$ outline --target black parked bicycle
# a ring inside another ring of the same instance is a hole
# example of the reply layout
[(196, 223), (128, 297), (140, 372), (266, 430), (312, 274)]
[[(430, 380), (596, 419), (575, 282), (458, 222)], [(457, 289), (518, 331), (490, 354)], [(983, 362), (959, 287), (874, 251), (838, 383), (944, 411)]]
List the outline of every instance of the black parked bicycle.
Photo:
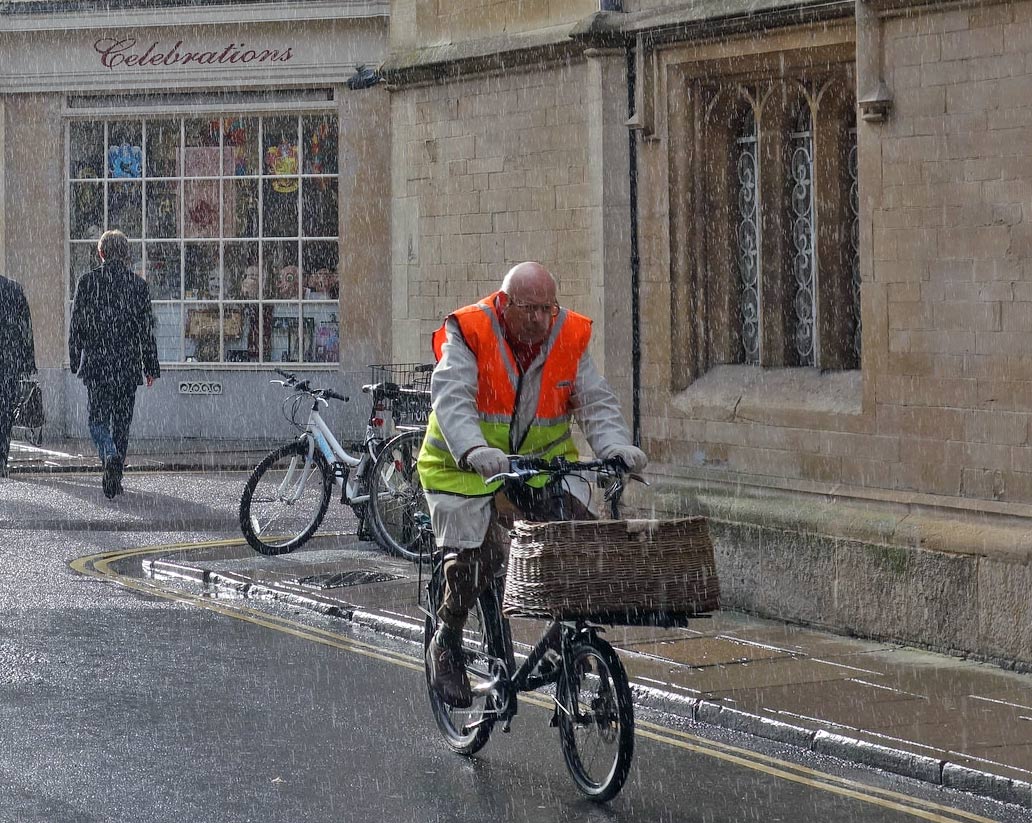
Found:
[[(615, 649), (599, 635), (603, 629), (589, 620), (553, 620), (523, 662), (517, 665), (509, 623), (502, 613), (503, 580), (498, 577), (481, 596), (468, 618), (463, 640), (466, 667), (473, 694), (473, 707), (458, 709), (446, 704), (430, 686), (430, 671), (425, 672), (434, 718), (449, 748), (469, 756), (484, 747), (495, 724), (500, 722), (506, 732), (518, 710), (518, 694), (553, 685), (554, 710), (551, 725), (559, 727), (560, 742), (566, 765), (579, 790), (596, 801), (607, 801), (617, 795), (628, 775), (634, 748), (634, 712), (628, 677)], [(621, 461), (568, 462), (562, 459), (546, 461), (513, 457), (509, 473), (492, 478), (489, 482), (504, 478), (520, 484), (542, 473), (551, 477), (546, 489), (554, 496), (559, 520), (566, 519), (562, 510), (564, 482), (568, 477), (591, 472), (610, 480), (604, 495), (616, 520), (627, 469)], [(435, 552), (426, 592), (424, 654), (438, 626), (437, 609), (443, 595), (443, 557)]]

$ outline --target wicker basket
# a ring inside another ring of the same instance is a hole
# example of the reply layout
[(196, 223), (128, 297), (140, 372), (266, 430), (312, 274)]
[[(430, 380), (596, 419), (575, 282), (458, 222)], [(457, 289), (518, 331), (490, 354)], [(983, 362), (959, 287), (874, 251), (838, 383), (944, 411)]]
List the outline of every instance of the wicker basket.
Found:
[(695, 517), (672, 520), (569, 521), (546, 523), (517, 522), (513, 534), (502, 609), (506, 615), (571, 619), (582, 618), (617, 624), (663, 623), (713, 610), (719, 606), (719, 586), (713, 551), (705, 517)]

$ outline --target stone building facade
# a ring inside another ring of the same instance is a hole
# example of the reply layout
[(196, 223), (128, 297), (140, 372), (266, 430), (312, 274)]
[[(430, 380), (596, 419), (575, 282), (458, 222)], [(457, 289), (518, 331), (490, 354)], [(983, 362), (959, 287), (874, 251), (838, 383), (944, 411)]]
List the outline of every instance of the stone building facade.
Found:
[(833, 3), (677, 3), (626, 0), (617, 9), (590, 3), (394, 0), (386, 75), (391, 101), (394, 354), (420, 360), (442, 314), (491, 290), (511, 263), (538, 258), (559, 276), (561, 301), (596, 318), (595, 352), (652, 460), (653, 485), (636, 502), (656, 513), (706, 512), (717, 535), (725, 603), (775, 617), (1026, 665), (1031, 663), (1032, 340), (1027, 246), (1032, 218), (1032, 2), (938, 4), (885, 0)]

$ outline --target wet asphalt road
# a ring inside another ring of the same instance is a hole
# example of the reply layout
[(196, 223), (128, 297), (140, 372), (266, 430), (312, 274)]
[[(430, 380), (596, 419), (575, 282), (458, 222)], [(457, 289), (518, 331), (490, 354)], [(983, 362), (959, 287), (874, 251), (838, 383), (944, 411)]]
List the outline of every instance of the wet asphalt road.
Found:
[[(959, 805), (988, 819), (1029, 820), (1023, 812), (812, 758), (803, 765), (861, 781), (846, 795), (826, 790), (830, 781), (755, 759), (744, 765), (715, 757), (705, 742), (682, 737), (678, 746), (639, 736), (631, 779), (617, 800), (601, 808), (581, 799), (567, 775), (546, 711), (525, 705), (509, 736), (497, 731), (479, 759), (467, 760), (444, 749), (432, 720), (414, 650), (365, 633), (355, 639), (391, 650), (386, 660), (352, 650), (342, 621), (276, 612), (297, 626), (291, 634), (180, 602), (152, 597), (75, 573), (66, 565), (77, 556), (122, 548), (235, 535), (232, 496), (240, 477), (190, 478), (157, 475), (132, 479), (129, 502), (117, 509), (90, 492), (96, 478), (56, 478), (40, 484), (14, 483), (1, 488), (0, 568), (0, 823), (105, 821), (392, 821), (799, 821), (959, 820), (949, 808)], [(95, 530), (12, 529), (14, 514), (32, 508), (31, 499), (45, 491), (51, 508)], [(205, 526), (184, 531), (145, 531), (124, 520), (168, 500), (187, 499), (181, 511), (166, 501), (163, 516)], [(932, 799), (948, 808), (924, 807), (920, 815), (891, 807), (906, 798), (876, 793), (871, 787)], [(305, 635), (312, 626), (339, 634), (336, 645), (317, 644)], [(62, 495), (86, 502), (74, 513)]]

